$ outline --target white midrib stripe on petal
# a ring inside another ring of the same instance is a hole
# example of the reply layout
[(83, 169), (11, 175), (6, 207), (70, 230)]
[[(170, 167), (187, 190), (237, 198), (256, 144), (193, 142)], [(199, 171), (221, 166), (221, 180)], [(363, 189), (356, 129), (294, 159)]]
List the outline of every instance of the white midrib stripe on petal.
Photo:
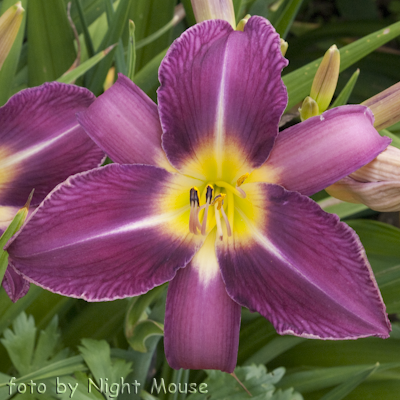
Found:
[(61, 134), (53, 138), (35, 145), (19, 152), (11, 154), (7, 157), (3, 159), (0, 165), (0, 168), (6, 168), (16, 164), (42, 151), (53, 144), (73, 131), (80, 126), (78, 123)]
[(217, 175), (218, 179), (222, 179), (222, 164), (224, 152), (225, 133), (224, 128), (224, 121), (225, 95), (226, 67), (227, 62), (226, 60), (227, 56), (227, 52), (225, 48), (224, 60), (223, 60), (221, 81), (217, 105), (217, 115), (215, 130), (215, 152), (217, 167)]
[[(143, 229), (156, 227), (157, 226), (173, 220), (189, 209), (189, 206), (185, 206), (185, 207), (173, 212), (153, 216), (137, 221), (126, 224), (114, 229), (99, 233), (99, 234), (87, 237), (82, 238), (82, 239), (67, 243), (61, 246), (42, 251), (29, 255), (30, 257), (36, 254), (43, 254), (49, 252), (51, 252), (70, 247), (98, 239), (109, 237), (120, 234), (137, 231)], [(159, 232), (162, 234), (162, 231)], [(188, 232), (189, 235), (189, 229)]]

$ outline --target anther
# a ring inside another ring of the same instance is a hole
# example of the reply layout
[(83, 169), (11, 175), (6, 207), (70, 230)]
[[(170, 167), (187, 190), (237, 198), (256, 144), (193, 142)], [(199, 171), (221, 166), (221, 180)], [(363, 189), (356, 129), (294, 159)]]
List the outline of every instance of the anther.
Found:
[(212, 201), (214, 189), (212, 185), (208, 185), (206, 189), (206, 202), (204, 212), (203, 219), (201, 227), (201, 233), (203, 236), (206, 235), (206, 231), (208, 212), (208, 208)]
[(249, 173), (247, 173), (239, 177), (236, 184), (236, 188), (241, 195), (242, 198), (246, 198), (246, 193), (240, 187), (249, 176)]
[(200, 224), (198, 220), (198, 212), (200, 204), (199, 195), (199, 191), (196, 187), (192, 187), (190, 190), (190, 208), (189, 227), (189, 231), (194, 234), (197, 234), (197, 228), (201, 229), (200, 228)]

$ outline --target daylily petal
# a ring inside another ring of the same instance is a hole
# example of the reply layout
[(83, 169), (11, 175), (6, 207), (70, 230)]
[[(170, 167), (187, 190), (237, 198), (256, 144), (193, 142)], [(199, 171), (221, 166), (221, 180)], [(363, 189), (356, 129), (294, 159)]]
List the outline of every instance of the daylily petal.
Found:
[(80, 297), (91, 301), (108, 300), (141, 294), (173, 278), (177, 270), (187, 264), (204, 240), (200, 235), (196, 236), (188, 232), (189, 209), (187, 188), (194, 180), (151, 166), (111, 164), (91, 171), (73, 176), (51, 193), (32, 215), (22, 230), (17, 233), (7, 246), (10, 264), (28, 280), (54, 292), (73, 297)]
[(26, 295), (30, 287), (30, 283), (26, 280), (20, 275), (16, 273), (12, 267), (8, 267), (5, 273), (4, 278), (2, 284), (6, 292), (11, 300), (15, 302), (21, 298)]
[(283, 131), (279, 134), (270, 157), (262, 167), (251, 174), (246, 182), (268, 182), (280, 184), (289, 190), (297, 191), (305, 195), (311, 195), (323, 189), (371, 161), (388, 146), (391, 141), (389, 138), (380, 136), (373, 126), (373, 116), (370, 110), (364, 106), (352, 105), (335, 108), (327, 111), (320, 116), (314, 117), (291, 127)]
[(248, 184), (245, 190), (254, 207), (240, 212), (244, 229), (234, 229), (234, 237), (217, 243), (217, 255), (228, 293), (238, 303), (258, 312), (271, 321), (279, 334), (291, 334), (311, 338), (336, 339), (352, 339), (373, 335), (385, 338), (389, 336), (390, 326), (381, 296), (363, 248), (355, 232), (332, 214), (325, 213), (310, 199), (295, 192), (290, 192), (279, 186), (263, 184), (253, 185)]
[(169, 365), (176, 369), (218, 369), (231, 373), (236, 365), (239, 337), (241, 307), (228, 296), (221, 275), (215, 252), (215, 234), (210, 234), (203, 246), (188, 266), (178, 271), (176, 276), (169, 284), (166, 308), (165, 325), (165, 352)]
[(360, 182), (348, 176), (329, 186), (326, 190), (330, 195), (341, 200), (352, 203), (360, 203), (364, 204), (370, 208), (377, 211), (383, 212), (400, 211), (400, 181), (365, 182)]
[(161, 85), (158, 91), (159, 112), (164, 134), (162, 138), (163, 146), (171, 163), (187, 175), (220, 179), (224, 175), (226, 180), (238, 179), (238, 175), (261, 165), (269, 155), (278, 131), (278, 123), (287, 102), (287, 93), (280, 76), (282, 68), (288, 64), (281, 54), (279, 36), (266, 19), (259, 17), (251, 17), (245, 27), (244, 32), (234, 31), (226, 21), (212, 20), (197, 24), (181, 35), (171, 46), (160, 67), (159, 78)]
[(105, 155), (86, 134), (76, 120), (75, 113), (86, 109), (94, 100), (93, 94), (86, 89), (80, 87), (52, 82), (35, 88), (23, 90), (11, 98), (0, 110), (0, 205), (11, 206), (23, 206), (33, 187), (35, 191), (31, 205), (39, 204), (52, 189), (70, 175), (99, 166)]
[(130, 79), (119, 73), (116, 83), (95, 100), (93, 104), (85, 111), (77, 115), (78, 121), (89, 135), (107, 154), (115, 162), (123, 164), (138, 163), (171, 168), (169, 163), (161, 146), (161, 136), (162, 132), (156, 104), (138, 87)]

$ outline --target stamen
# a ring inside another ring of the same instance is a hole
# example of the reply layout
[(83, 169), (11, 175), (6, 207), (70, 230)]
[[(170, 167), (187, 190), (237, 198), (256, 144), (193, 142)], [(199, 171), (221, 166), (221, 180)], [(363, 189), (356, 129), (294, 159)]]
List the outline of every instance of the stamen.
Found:
[(194, 234), (198, 235), (197, 229), (199, 226), (198, 215), (200, 202), (199, 197), (199, 191), (196, 187), (192, 187), (190, 190), (190, 208), (189, 227), (189, 231)]
[(220, 210), (225, 221), (226, 226), (227, 230), (227, 233), (228, 237), (232, 236), (232, 232), (231, 227), (225, 212), (223, 207), (222, 206), (221, 210)]
[(244, 182), (249, 176), (249, 173), (247, 173), (239, 177), (237, 181), (236, 186), (237, 187), (241, 186)]
[(240, 187), (249, 176), (251, 174), (247, 173), (238, 178), (236, 185), (236, 189), (241, 193), (241, 196), (242, 198), (246, 198), (246, 193)]
[[(212, 204), (216, 207), (216, 220), (218, 232), (220, 234), (220, 238), (222, 241), (222, 229), (220, 221), (219, 211), (222, 211), (221, 212), (226, 224), (227, 232), (228, 236), (232, 236), (232, 232), (231, 227), (223, 207), (224, 198), (226, 197), (226, 194), (220, 193), (222, 194), (216, 195)], [(218, 217), (217, 215), (218, 212)]]
[(223, 181), (216, 181), (215, 183), (217, 186), (224, 187), (226, 190), (231, 192), (237, 196), (243, 198), (247, 197), (246, 196), (245, 192), (241, 189), (239, 188), (235, 188), (231, 185)]
[(215, 203), (214, 205), (215, 209), (215, 216), (217, 228), (217, 233), (221, 241), (223, 240), (223, 234), (222, 227), (220, 219), (220, 212), (218, 208), (219, 203)]
[(208, 215), (208, 211), (209, 205), (210, 205), (212, 200), (213, 194), (214, 189), (212, 185), (207, 185), (206, 192), (206, 202), (204, 212), (203, 219), (201, 227), (201, 233), (203, 236), (206, 235), (207, 219)]

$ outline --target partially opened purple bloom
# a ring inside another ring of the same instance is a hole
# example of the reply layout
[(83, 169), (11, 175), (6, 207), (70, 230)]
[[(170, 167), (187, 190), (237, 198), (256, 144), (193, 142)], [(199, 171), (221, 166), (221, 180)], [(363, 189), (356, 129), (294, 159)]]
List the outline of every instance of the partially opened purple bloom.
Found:
[[(86, 134), (77, 122), (75, 114), (86, 109), (95, 99), (92, 93), (86, 89), (71, 85), (51, 83), (39, 87), (23, 90), (11, 98), (0, 110), (0, 236), (7, 227), (16, 213), (26, 202), (31, 191), (35, 189), (31, 205), (31, 209), (36, 207), (54, 187), (69, 176), (101, 165), (104, 154)], [(25, 295), (29, 288), (29, 283), (9, 267), (2, 284), (13, 302)]]
[(8, 248), (12, 265), (28, 279), (52, 291), (93, 301), (121, 298), (141, 294), (169, 280), (165, 321), (165, 345), (167, 359), (173, 368), (212, 368), (232, 372), (236, 364), (241, 306), (257, 311), (271, 321), (279, 333), (326, 339), (351, 339), (373, 335), (387, 338), (390, 326), (381, 297), (363, 248), (356, 234), (335, 216), (324, 212), (306, 196), (318, 191), (370, 161), (388, 145), (389, 139), (380, 137), (373, 127), (373, 115), (363, 106), (352, 106), (335, 109), (278, 133), (278, 123), (287, 103), (287, 95), (280, 74), (287, 61), (281, 56), (279, 37), (269, 23), (261, 17), (251, 17), (243, 32), (234, 31), (228, 23), (220, 20), (206, 21), (186, 31), (171, 47), (160, 68), (159, 108), (128, 79), (120, 75), (116, 84), (77, 117), (88, 133), (116, 163), (136, 163), (136, 165), (112, 165), (74, 176), (49, 195)]

